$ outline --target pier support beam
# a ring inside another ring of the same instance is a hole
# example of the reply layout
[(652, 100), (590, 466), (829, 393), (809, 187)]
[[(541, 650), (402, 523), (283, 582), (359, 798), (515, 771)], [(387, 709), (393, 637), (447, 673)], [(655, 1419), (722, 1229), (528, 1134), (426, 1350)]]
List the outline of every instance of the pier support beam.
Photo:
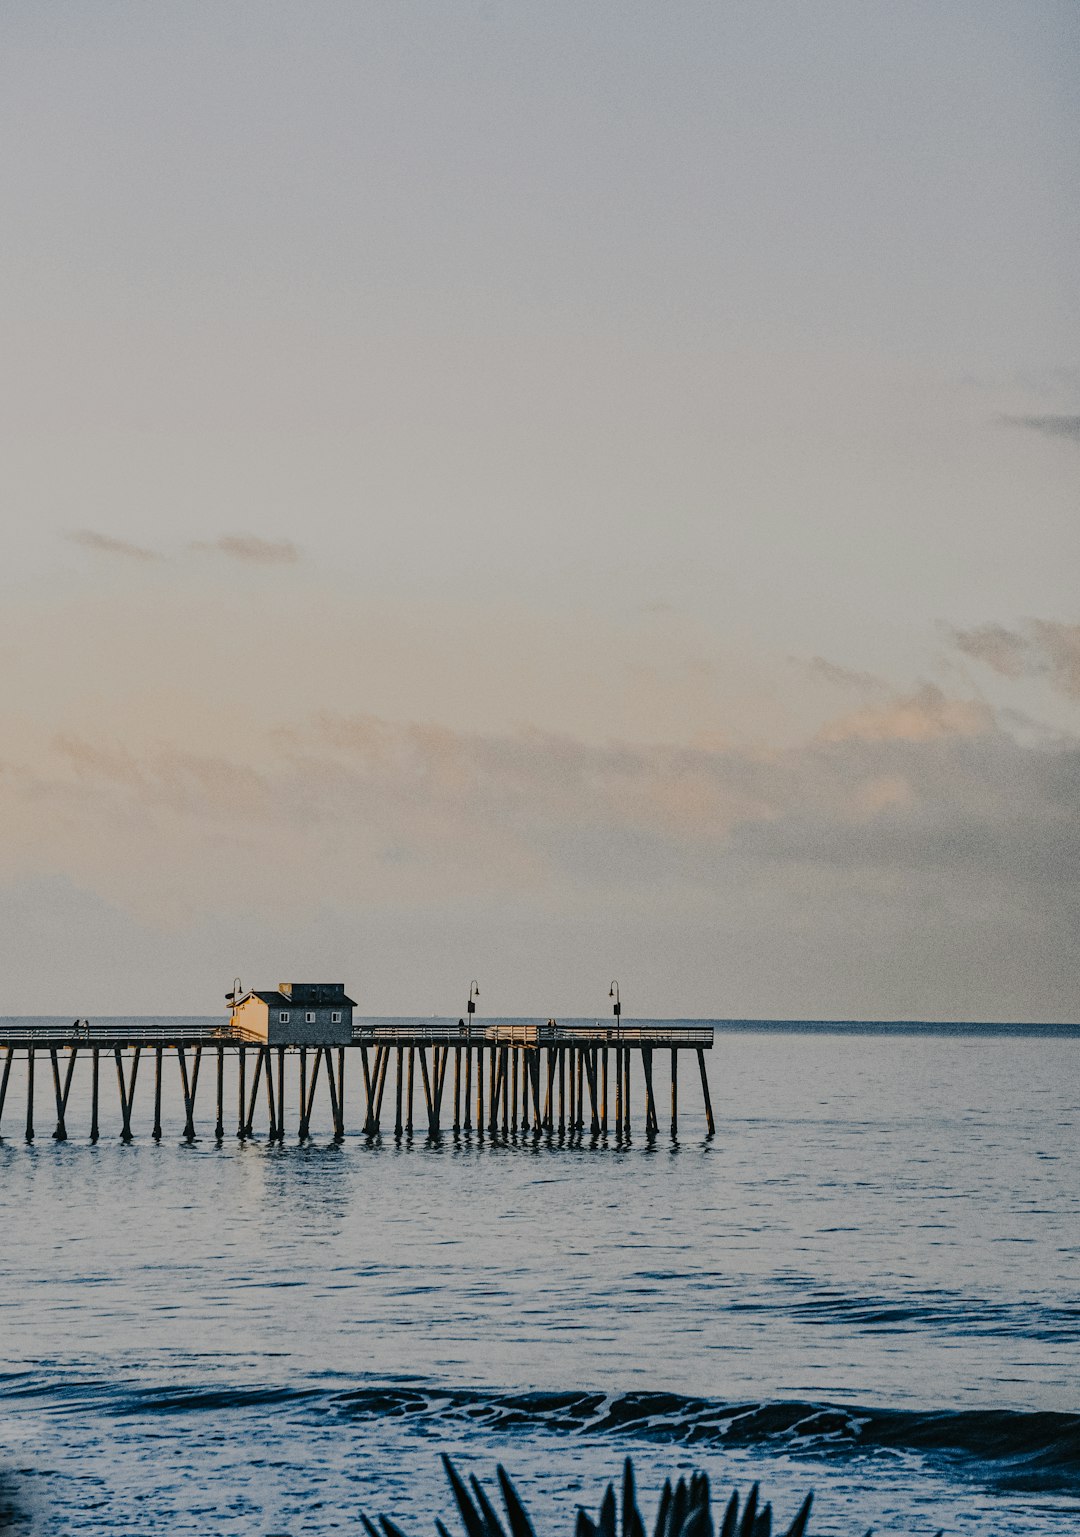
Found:
[[(263, 1049), (264, 1061), (265, 1088), (268, 1116), (268, 1143), (273, 1143), (277, 1136), (277, 1118), (273, 1079), (273, 1061), (271, 1048), (267, 1046)], [(331, 1066), (328, 1061), (328, 1071)]]
[(615, 1134), (616, 1140), (622, 1140), (622, 1047), (615, 1047)]
[(247, 1134), (246, 1111), (246, 1048), (241, 1045), (238, 1050), (238, 1115), (237, 1136), (239, 1140), (243, 1141)]
[(194, 1114), (196, 1093), (202, 1054), (202, 1046), (195, 1047), (190, 1082), (185, 1051), (180, 1045), (177, 1049), (185, 1114), (184, 1139), (190, 1143), (195, 1140)]
[(162, 1134), (161, 1112), (162, 1102), (163, 1047), (159, 1044), (155, 1049), (154, 1111), (152, 1134), (153, 1140), (160, 1141)]
[(259, 1086), (263, 1067), (264, 1051), (260, 1046), (255, 1053), (255, 1063), (250, 1092), (244, 1116), (243, 1138), (251, 1138), (253, 1131), (253, 1124)]
[(100, 1079), (100, 1051), (96, 1045), (92, 1050), (91, 1089), (91, 1112), (90, 1141), (95, 1145), (99, 1138), (99, 1101)]
[(322, 1049), (316, 1049), (310, 1083), (307, 1087), (306, 1096), (303, 1104), (300, 1125), (302, 1137), (306, 1140), (310, 1137), (310, 1122), (322, 1057)]
[(715, 1125), (712, 1105), (707, 1076), (703, 1049), (697, 1049), (697, 1056), (702, 1088), (707, 1124), (708, 1134), (711, 1138), (715, 1133)]
[(66, 1112), (78, 1049), (72, 1046), (62, 1088), (59, 1068), (58, 1051), (55, 1047), (50, 1049), (50, 1054), (57, 1114), (57, 1125), (53, 1134), (55, 1141), (67, 1141)]
[(118, 1045), (114, 1052), (121, 1106), (122, 1118), (121, 1140), (129, 1144), (133, 1139), (131, 1127), (131, 1118), (135, 1088), (142, 1047), (136, 1046), (134, 1049), (129, 1078), (125, 1079), (122, 1050)]
[(652, 1047), (643, 1047), (641, 1051), (642, 1066), (646, 1097), (646, 1137), (650, 1140), (655, 1137), (658, 1131), (658, 1121), (654, 1096), (652, 1069)]
[(34, 1141), (34, 1084), (35, 1062), (35, 1049), (32, 1045), (28, 1047), (27, 1090), (27, 1100), (25, 1138), (28, 1144)]
[(12, 1063), (14, 1058), (14, 1046), (8, 1046), (6, 1053), (2, 1076), (0, 1076), (0, 1128), (2, 1128), (2, 1119), (4, 1106), (6, 1099)]
[(673, 1140), (677, 1140), (678, 1134), (678, 1051), (673, 1047), (670, 1052), (671, 1066), (671, 1136)]

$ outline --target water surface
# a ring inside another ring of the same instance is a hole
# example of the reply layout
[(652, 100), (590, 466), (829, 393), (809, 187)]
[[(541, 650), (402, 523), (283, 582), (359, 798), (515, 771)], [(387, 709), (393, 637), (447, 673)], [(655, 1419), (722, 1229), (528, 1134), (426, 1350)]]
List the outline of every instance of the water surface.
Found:
[(1071, 1033), (720, 1029), (709, 1063), (719, 1130), (706, 1140), (695, 1074), (683, 1074), (680, 1141), (573, 1147), (533, 1142), (332, 1142), (326, 1105), (311, 1146), (179, 1140), (183, 1119), (171, 1070), (163, 1143), (149, 1139), (149, 1075), (140, 1084), (134, 1143), (121, 1145), (114, 1083), (103, 1101), (102, 1141), (88, 1145), (84, 1074), (77, 1072), (64, 1145), (49, 1138), (51, 1082), (39, 1069), (37, 1141), (23, 1143), (21, 1063), (13, 1074), (0, 1149), (0, 1464), (13, 1471), (16, 1501), (49, 1533), (315, 1533), (358, 1530), (357, 1508), (393, 1510), (416, 1533), (447, 1506), (437, 1454), (447, 1448), (485, 1475), (502, 1458), (542, 1517), (595, 1500), (629, 1450), (649, 1491), (676, 1469), (703, 1466), (721, 1483), (760, 1478), (786, 1516), (811, 1486), (818, 1491), (817, 1531), (1075, 1532), (1080, 1521), (1080, 1129), (1080, 1041)]

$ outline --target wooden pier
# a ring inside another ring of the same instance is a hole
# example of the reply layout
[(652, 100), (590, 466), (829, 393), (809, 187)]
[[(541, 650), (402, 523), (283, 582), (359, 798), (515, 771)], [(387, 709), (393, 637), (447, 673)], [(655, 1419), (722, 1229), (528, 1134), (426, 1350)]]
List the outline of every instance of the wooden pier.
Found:
[[(712, 1137), (715, 1125), (704, 1054), (714, 1044), (712, 1027), (683, 1025), (476, 1023), (403, 1022), (355, 1023), (350, 1045), (273, 1045), (253, 1041), (229, 1027), (135, 1024), (54, 1028), (0, 1023), (0, 1142), (16, 1062), (25, 1092), (25, 1121), (14, 1134), (35, 1141), (42, 1077), (52, 1079), (47, 1118), (54, 1140), (66, 1141), (75, 1072), (89, 1070), (88, 1140), (99, 1141), (102, 1125), (102, 1069), (115, 1068), (117, 1092), (108, 1121), (126, 1143), (132, 1141), (137, 1086), (146, 1098), (152, 1076), (152, 1139), (161, 1140), (166, 1063), (175, 1063), (184, 1141), (211, 1135), (220, 1143), (226, 1134), (283, 1143), (289, 1129), (300, 1142), (309, 1141), (317, 1104), (336, 1141), (346, 1136), (346, 1062), (359, 1063), (362, 1094), (354, 1127), (370, 1140), (453, 1137), (492, 1141), (557, 1140), (566, 1145), (630, 1143), (633, 1126), (650, 1142), (659, 1137), (662, 1119), (673, 1140), (679, 1138), (679, 1057), (687, 1051), (696, 1055), (705, 1133)], [(207, 1078), (213, 1079), (213, 1099), (208, 1105)]]

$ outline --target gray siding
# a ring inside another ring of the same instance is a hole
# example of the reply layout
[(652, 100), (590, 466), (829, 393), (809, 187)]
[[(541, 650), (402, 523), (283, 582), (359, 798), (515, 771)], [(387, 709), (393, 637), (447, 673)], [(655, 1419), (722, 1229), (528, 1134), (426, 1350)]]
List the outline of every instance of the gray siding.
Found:
[[(292, 1003), (269, 1007), (268, 1045), (348, 1045), (352, 1037), (352, 1006), (339, 1004), (335, 1006), (319, 1004), (308, 1005)], [(336, 1012), (342, 1015), (340, 1023), (332, 1023), (331, 1015)], [(283, 1012), (289, 1015), (288, 1023), (281, 1023), (279, 1016)], [(314, 1014), (315, 1020), (308, 1021), (308, 1014)]]

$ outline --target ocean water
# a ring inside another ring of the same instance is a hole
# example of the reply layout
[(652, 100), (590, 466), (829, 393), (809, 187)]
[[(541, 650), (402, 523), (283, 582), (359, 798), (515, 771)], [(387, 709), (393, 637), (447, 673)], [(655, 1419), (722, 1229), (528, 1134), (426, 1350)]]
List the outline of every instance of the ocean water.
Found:
[[(16, 1062), (0, 1142), (0, 1501), (16, 1531), (55, 1534), (322, 1534), (360, 1531), (359, 1511), (391, 1513), (412, 1537), (452, 1512), (439, 1454), (486, 1479), (504, 1462), (543, 1531), (570, 1533), (576, 1505), (594, 1505), (629, 1453), (649, 1505), (666, 1476), (700, 1467), (721, 1491), (759, 1479), (782, 1522), (815, 1490), (814, 1532), (1075, 1534), (1080, 1528), (1080, 1042), (1077, 1032), (719, 1027), (709, 1065), (718, 1132), (706, 1139), (695, 1072), (682, 1075), (679, 1142), (645, 1140), (639, 1113), (629, 1147), (525, 1140), (331, 1140), (325, 1101), (310, 1145), (297, 1146), (293, 1112), (284, 1146), (214, 1140), (203, 1114), (197, 1142), (185, 1145), (174, 1065), (167, 1081), (165, 1137), (149, 1138), (149, 1073), (139, 1082), (133, 1143), (120, 1143), (115, 1084), (103, 1078), (102, 1140), (89, 1145), (85, 1072), (75, 1073), (65, 1144), (51, 1140), (49, 1064), (38, 1065), (36, 1142), (22, 1140), (25, 1086)], [(359, 1087), (352, 1072), (349, 1124), (359, 1124)]]

